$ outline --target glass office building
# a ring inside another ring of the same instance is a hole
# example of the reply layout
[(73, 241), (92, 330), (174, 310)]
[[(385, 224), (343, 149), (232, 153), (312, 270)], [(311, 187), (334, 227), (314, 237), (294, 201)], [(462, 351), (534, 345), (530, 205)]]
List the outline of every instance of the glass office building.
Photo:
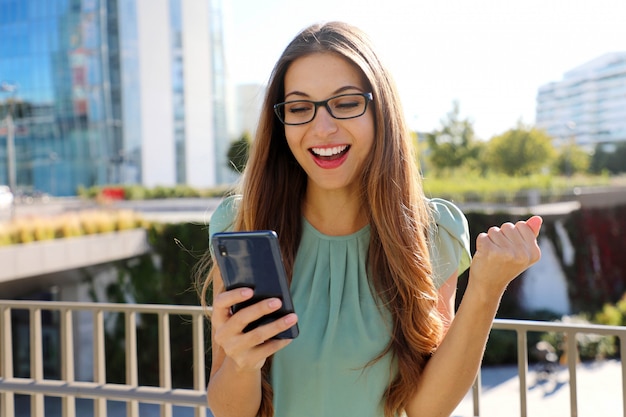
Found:
[[(186, 184), (198, 187), (208, 187), (229, 181), (230, 177), (225, 161), (229, 140), (226, 129), (225, 74), (221, 19), (221, 0), (0, 0), (0, 80), (4, 87), (0, 95), (0, 150), (0, 183), (5, 184), (10, 180), (9, 168), (13, 165), (15, 185), (19, 188), (40, 190), (55, 195), (74, 195), (79, 186), (127, 183), (136, 183), (148, 186)], [(7, 122), (9, 110), (14, 121), (12, 129)]]
[(604, 55), (574, 69), (565, 74), (562, 81), (550, 83), (540, 87), (537, 97), (536, 122), (537, 127), (546, 130), (559, 144), (574, 143), (591, 150), (598, 144), (609, 144), (626, 141), (626, 52), (618, 52)]

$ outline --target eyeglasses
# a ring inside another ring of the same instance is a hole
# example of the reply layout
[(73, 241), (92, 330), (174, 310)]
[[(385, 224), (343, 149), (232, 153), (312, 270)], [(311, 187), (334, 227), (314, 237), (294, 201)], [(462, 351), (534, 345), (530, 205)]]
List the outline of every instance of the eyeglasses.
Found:
[(301, 125), (311, 122), (316, 116), (317, 110), (320, 106), (324, 106), (328, 112), (333, 118), (342, 120), (356, 118), (361, 116), (365, 113), (368, 103), (374, 99), (372, 93), (351, 93), (334, 96), (322, 101), (300, 100), (290, 101), (279, 103), (274, 105), (274, 111), (281, 122), (286, 125)]

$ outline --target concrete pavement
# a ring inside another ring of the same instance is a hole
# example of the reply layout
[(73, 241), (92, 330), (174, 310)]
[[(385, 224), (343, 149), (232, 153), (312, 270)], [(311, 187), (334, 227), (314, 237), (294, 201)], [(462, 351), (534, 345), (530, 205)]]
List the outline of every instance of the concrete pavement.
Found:
[[(570, 409), (570, 396), (568, 368), (562, 367), (547, 379), (539, 376), (530, 365), (528, 378), (527, 417), (625, 417), (623, 406), (622, 370), (620, 361), (611, 360), (580, 364), (577, 368), (577, 390), (578, 414), (571, 414)], [(482, 371), (482, 391), (480, 399), (480, 417), (521, 417), (518, 374), (516, 366), (503, 366), (501, 367), (485, 367)], [(473, 409), (471, 393), (469, 393), (453, 413), (453, 417), (473, 417)]]

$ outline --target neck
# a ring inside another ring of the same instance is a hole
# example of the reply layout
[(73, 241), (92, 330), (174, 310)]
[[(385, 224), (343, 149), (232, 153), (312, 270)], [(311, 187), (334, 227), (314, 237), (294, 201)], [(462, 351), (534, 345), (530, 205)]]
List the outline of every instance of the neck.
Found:
[(339, 236), (351, 234), (363, 228), (368, 222), (368, 217), (362, 201), (360, 197), (354, 193), (350, 194), (325, 190), (320, 190), (316, 191), (308, 188), (303, 205), (303, 215), (312, 226), (323, 234), (334, 236)]

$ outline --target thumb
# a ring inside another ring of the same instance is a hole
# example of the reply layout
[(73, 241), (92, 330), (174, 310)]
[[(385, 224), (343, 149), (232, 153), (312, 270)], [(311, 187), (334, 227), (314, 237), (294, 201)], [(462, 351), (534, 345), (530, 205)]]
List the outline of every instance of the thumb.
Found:
[(543, 222), (543, 219), (539, 216), (533, 216), (527, 220), (526, 223), (531, 229), (534, 232), (535, 236), (538, 236)]

